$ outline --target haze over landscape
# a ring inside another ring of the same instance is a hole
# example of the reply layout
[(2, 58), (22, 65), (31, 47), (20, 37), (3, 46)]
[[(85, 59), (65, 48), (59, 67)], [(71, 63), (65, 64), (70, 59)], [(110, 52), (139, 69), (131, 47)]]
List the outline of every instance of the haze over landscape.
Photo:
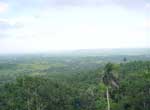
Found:
[(150, 110), (150, 0), (0, 0), (0, 110)]
[(27, 53), (44, 52), (64, 50), (89, 49), (108, 48), (150, 48), (150, 4), (149, 0), (0, 0), (0, 53)]

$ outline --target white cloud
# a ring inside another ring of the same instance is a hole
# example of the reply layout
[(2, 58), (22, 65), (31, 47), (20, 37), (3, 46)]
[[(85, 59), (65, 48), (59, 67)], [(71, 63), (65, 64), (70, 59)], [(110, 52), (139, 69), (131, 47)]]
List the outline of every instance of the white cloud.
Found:
[(8, 9), (8, 4), (6, 3), (0, 2), (0, 13), (6, 12)]
[(13, 29), (22, 27), (22, 24), (19, 22), (14, 21), (9, 19), (0, 19), (0, 31), (5, 31), (12, 30)]
[(148, 8), (150, 8), (150, 3), (146, 3), (145, 7)]

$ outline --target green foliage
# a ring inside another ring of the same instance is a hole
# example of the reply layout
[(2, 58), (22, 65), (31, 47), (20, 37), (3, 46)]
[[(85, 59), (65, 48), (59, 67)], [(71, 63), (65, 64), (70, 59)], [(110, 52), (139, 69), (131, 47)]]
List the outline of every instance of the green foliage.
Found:
[(113, 84), (109, 92), (110, 94), (110, 100), (111, 110), (150, 110), (150, 61), (136, 61), (130, 62), (130, 58), (126, 57), (128, 61), (121, 63), (122, 59), (116, 60), (115, 61), (116, 57), (111, 61), (115, 63), (105, 63), (108, 62), (103, 60), (106, 58), (92, 57), (85, 57), (79, 58), (75, 57), (53, 58), (54, 57), (48, 58), (26, 58), (22, 57), (25, 59), (11, 60), (0, 60), (0, 110), (105, 110), (107, 106), (106, 97), (106, 86), (103, 82), (103, 78), (106, 74), (108, 84), (110, 84), (115, 80), (119, 84), (119, 88), (113, 88)]

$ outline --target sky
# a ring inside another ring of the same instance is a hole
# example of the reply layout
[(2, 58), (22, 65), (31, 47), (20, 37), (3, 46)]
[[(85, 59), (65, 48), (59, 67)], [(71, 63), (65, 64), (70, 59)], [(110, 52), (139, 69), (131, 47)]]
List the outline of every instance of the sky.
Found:
[(0, 53), (26, 53), (43, 52), (65, 50), (87, 49), (110, 48), (150, 48), (150, 0), (0, 0)]

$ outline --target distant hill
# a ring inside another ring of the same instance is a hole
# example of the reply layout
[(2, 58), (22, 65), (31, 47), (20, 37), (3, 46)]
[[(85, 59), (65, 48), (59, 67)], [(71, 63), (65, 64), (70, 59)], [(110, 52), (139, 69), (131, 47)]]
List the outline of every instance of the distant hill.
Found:
[(78, 50), (66, 51), (51, 52), (48, 54), (57, 55), (65, 55), (69, 56), (67, 55), (71, 56), (69, 55), (74, 56), (103, 56), (118, 55), (128, 55), (132, 56), (139, 55), (150, 55), (150, 48), (133, 48), (127, 49), (129, 48), (125, 48), (123, 49), (119, 48), (117, 49), (82, 49)]

